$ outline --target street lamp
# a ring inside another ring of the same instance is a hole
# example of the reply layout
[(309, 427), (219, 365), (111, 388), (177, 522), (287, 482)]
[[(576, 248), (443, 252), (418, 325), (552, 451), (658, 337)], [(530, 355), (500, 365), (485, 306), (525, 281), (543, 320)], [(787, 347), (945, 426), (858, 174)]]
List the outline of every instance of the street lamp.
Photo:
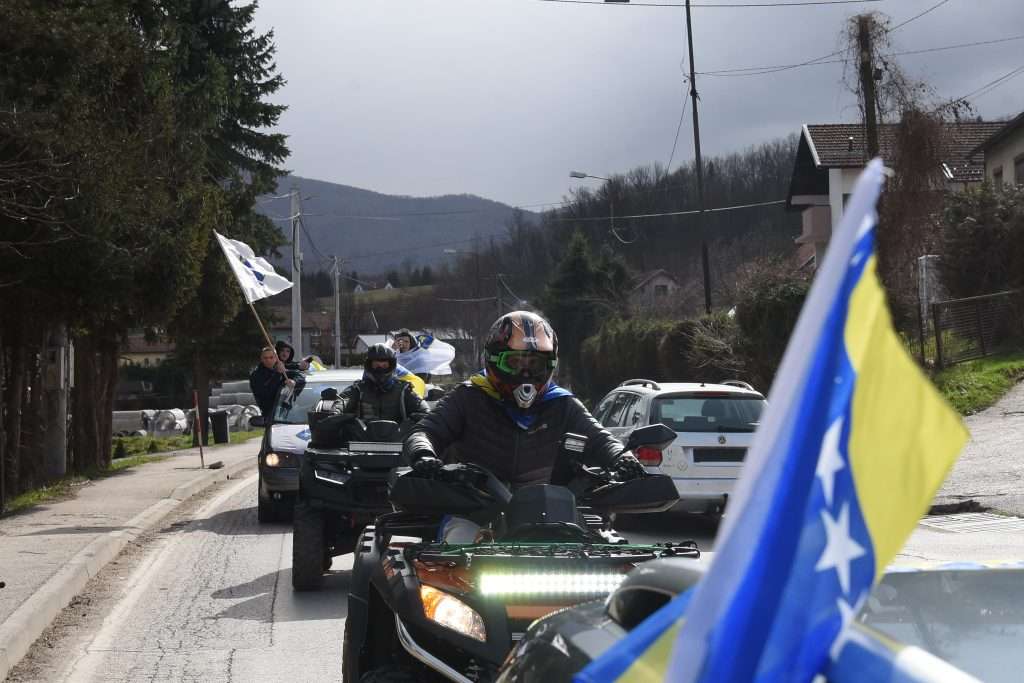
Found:
[(609, 184), (608, 190), (608, 194), (610, 209), (610, 229), (613, 235), (618, 239), (622, 241), (618, 236), (615, 230), (614, 219), (614, 207), (613, 194), (611, 186), (611, 180), (608, 178), (574, 170), (569, 173), (571, 178), (580, 179), (585, 179), (590, 178), (604, 181)]

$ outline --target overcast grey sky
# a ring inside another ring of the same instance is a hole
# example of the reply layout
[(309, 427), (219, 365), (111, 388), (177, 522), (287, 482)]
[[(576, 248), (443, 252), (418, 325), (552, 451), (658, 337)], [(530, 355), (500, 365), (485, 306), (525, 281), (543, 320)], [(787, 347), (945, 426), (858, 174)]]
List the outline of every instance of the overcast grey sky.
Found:
[[(288, 165), (296, 174), (388, 193), (424, 196), (469, 192), (515, 205), (557, 201), (577, 182), (567, 177), (572, 168), (603, 176), (653, 162), (668, 162), (684, 96), (685, 16), (681, 8), (570, 4), (523, 0), (262, 0), (257, 16), (259, 30), (275, 30), (279, 68), (288, 82), (276, 99), (289, 107), (280, 124), (293, 152)], [(729, 152), (798, 130), (803, 123), (856, 120), (854, 97), (842, 86), (843, 64), (826, 64), (749, 78), (697, 76), (704, 156)], [(935, 5), (940, 0), (887, 0), (866, 4), (777, 8), (693, 8), (696, 71), (802, 62), (837, 50), (845, 19), (859, 10), (880, 10), (899, 22)], [(1020, 0), (951, 0), (891, 35), (897, 50), (913, 50), (1024, 35), (1024, 3)], [(906, 71), (928, 81), (942, 96), (961, 96), (1024, 64), (1024, 40), (899, 58)], [(987, 118), (1014, 115), (1024, 110), (1023, 74), (975, 101), (978, 113)], [(691, 120), (687, 111), (673, 167), (690, 160), (693, 152)]]

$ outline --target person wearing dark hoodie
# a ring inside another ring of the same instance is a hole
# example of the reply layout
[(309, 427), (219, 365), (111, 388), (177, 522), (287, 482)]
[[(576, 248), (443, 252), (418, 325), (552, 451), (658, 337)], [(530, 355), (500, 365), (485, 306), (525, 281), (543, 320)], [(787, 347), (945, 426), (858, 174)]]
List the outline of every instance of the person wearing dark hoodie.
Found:
[(274, 402), (280, 389), (285, 385), (294, 386), (296, 381), (288, 377), (286, 367), (280, 360), (274, 348), (268, 346), (261, 349), (260, 364), (250, 373), (250, 387), (263, 416), (268, 416), (272, 413)]
[[(485, 369), (447, 394), (405, 439), (403, 450), (413, 469), (422, 476), (433, 476), (446, 461), (478, 463), (515, 489), (532, 484), (549, 483), (564, 476), (561, 441), (570, 432), (588, 437), (585, 450), (580, 454), (582, 462), (615, 470), (628, 479), (645, 473), (643, 465), (595, 419), (572, 393), (552, 382), (557, 362), (557, 337), (547, 321), (533, 312), (517, 311), (502, 316), (492, 325), (485, 342)], [(480, 527), (465, 518), (448, 517), (442, 526), (441, 539), (451, 543), (471, 543)]]
[(309, 363), (308, 359), (295, 360), (295, 350), (289, 343), (283, 340), (276, 341), (275, 347), (278, 357), (288, 372), (288, 376), (294, 379), (298, 373), (305, 372), (309, 367)]
[(368, 349), (365, 360), (363, 378), (349, 386), (339, 395), (340, 408), (337, 412), (354, 414), (361, 419), (370, 420), (374, 419), (389, 420), (401, 423), (408, 418), (417, 418), (429, 410), (428, 406), (416, 393), (410, 383), (401, 380), (396, 376), (397, 364), (397, 353), (391, 348), (383, 344), (375, 344)]

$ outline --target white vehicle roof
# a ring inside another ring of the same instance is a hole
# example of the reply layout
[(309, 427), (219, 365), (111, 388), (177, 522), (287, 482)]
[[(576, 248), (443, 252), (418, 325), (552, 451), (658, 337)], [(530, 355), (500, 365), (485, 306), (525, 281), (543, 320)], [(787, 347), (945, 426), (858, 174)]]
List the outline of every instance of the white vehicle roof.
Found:
[(356, 381), (362, 377), (364, 371), (362, 367), (347, 367), (345, 368), (306, 372), (305, 375), (306, 382)]
[(719, 394), (735, 394), (739, 396), (754, 396), (763, 398), (762, 394), (748, 384), (739, 382), (718, 384), (714, 383), (682, 382), (656, 382), (651, 380), (633, 379), (621, 383), (617, 388), (626, 388), (644, 393), (700, 393), (705, 392)]

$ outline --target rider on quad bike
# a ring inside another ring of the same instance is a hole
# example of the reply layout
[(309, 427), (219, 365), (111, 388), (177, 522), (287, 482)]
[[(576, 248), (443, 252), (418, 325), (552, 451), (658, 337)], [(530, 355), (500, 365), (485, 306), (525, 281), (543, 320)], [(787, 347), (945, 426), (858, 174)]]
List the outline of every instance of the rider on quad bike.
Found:
[[(453, 390), (415, 427), (404, 442), (404, 452), (416, 473), (427, 475), (438, 472), (446, 461), (479, 464), (515, 489), (531, 484), (562, 483), (572, 476), (561, 454), (563, 437), (571, 432), (588, 438), (580, 460), (618, 473), (622, 479), (643, 476), (646, 470), (638, 460), (591, 416), (580, 400), (551, 380), (559, 359), (556, 333), (545, 319), (531, 312), (517, 311), (500, 316), (491, 327), (485, 343), (485, 370)], [(445, 520), (440, 539), (452, 543), (473, 543), (481, 527), (470, 520), (454, 516)]]
[(378, 343), (371, 346), (368, 350), (365, 358), (363, 379), (347, 387), (338, 397), (342, 404), (339, 412), (353, 414), (364, 420), (392, 420), (400, 423), (407, 417), (428, 412), (428, 406), (416, 393), (410, 383), (399, 380), (396, 376), (397, 356), (395, 350), (383, 344)]

